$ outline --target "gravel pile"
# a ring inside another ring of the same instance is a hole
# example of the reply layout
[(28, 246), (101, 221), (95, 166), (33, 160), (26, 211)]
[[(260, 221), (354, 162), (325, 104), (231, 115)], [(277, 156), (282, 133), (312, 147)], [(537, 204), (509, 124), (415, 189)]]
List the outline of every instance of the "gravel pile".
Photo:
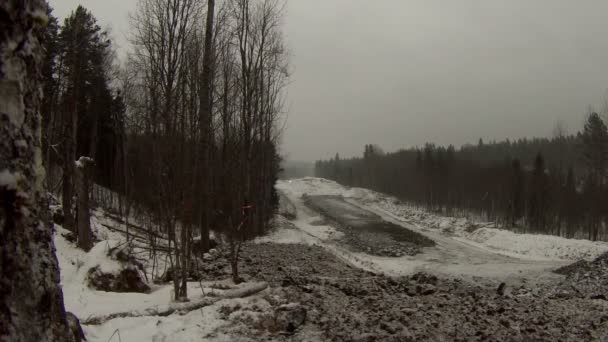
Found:
[(483, 340), (512, 341), (543, 340), (567, 340), (590, 341), (608, 338), (608, 307), (605, 301), (576, 296), (566, 297), (552, 296), (556, 284), (549, 284), (542, 287), (513, 286), (489, 281), (477, 284), (458, 279), (445, 279), (422, 273), (407, 277), (395, 279), (365, 272), (345, 264), (321, 248), (315, 246), (264, 244), (250, 244), (243, 248), (242, 273), (253, 279), (267, 281), (274, 287), (272, 295), (281, 297), (284, 302), (297, 303), (306, 311), (306, 325), (297, 328), (290, 340), (298, 340), (303, 337), (297, 333), (308, 327), (322, 332), (321, 337), (328, 341), (426, 341), (447, 340), (466, 341)]
[(594, 260), (590, 262), (582, 260), (567, 266), (555, 270), (556, 273), (565, 275), (565, 279), (558, 284), (549, 292), (550, 296), (557, 298), (580, 298), (595, 299), (608, 301), (608, 253), (604, 253)]

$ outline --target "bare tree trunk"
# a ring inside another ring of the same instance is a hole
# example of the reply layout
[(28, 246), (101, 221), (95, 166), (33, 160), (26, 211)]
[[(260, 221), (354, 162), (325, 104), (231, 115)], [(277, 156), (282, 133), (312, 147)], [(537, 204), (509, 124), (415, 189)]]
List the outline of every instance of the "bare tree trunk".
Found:
[(47, 21), (44, 2), (39, 0), (5, 0), (0, 2), (0, 27), (4, 28), (0, 37), (0, 133), (0, 246), (0, 341), (73, 341), (74, 337), (70, 334), (67, 326), (57, 260), (54, 251), (51, 226), (48, 217), (48, 211), (43, 188), (44, 170), (42, 166), (40, 132), (41, 123), (39, 110), (41, 99), (39, 95), (42, 52), (37, 36)]
[(97, 112), (94, 109), (93, 117), (93, 121), (90, 133), (89, 148), (89, 155), (92, 160), (96, 160), (97, 144), (98, 140), (98, 122), (99, 120)]
[(206, 253), (209, 249), (209, 230), (211, 211), (211, 201), (210, 190), (212, 184), (211, 175), (210, 151), (212, 143), (212, 101), (211, 90), (213, 71), (212, 67), (214, 14), (215, 8), (215, 0), (208, 0), (205, 34), (203, 57), (203, 68), (201, 76), (200, 111), (202, 150), (202, 201), (200, 229), (201, 237), (201, 253)]
[[(75, 216), (72, 210), (72, 200), (74, 193), (74, 175), (75, 177), (74, 163), (76, 155), (78, 128), (78, 81), (77, 81), (79, 70), (76, 70), (72, 80), (72, 85), (70, 107), (67, 115), (70, 117), (64, 119), (65, 129), (65, 137), (63, 147), (65, 150), (64, 157), (63, 186), (62, 203), (64, 215), (64, 225), (69, 229), (76, 232), (76, 227)], [(76, 64), (75, 60), (73, 63)]]
[(75, 223), (74, 216), (72, 212), (73, 180), (74, 169), (73, 164), (75, 160), (75, 148), (77, 120), (75, 100), (72, 108), (69, 114), (67, 114), (68, 118), (64, 118), (64, 138), (63, 147), (64, 151), (63, 160), (62, 191), (62, 204), (64, 216), (64, 227), (75, 232)]
[(129, 225), (128, 225), (131, 206), (132, 204), (130, 200), (129, 187), (128, 167), (127, 166), (128, 161), (127, 154), (127, 141), (125, 128), (123, 122), (121, 129), (121, 155), (122, 169), (121, 167), (123, 181), (124, 201), (124, 216), (126, 235), (126, 240), (129, 241)]
[[(234, 233), (229, 236), (230, 258), (230, 262), (232, 279), (235, 284), (239, 284), (241, 281), (238, 270), (238, 263), (241, 245), (240, 237), (238, 235), (238, 227), (234, 232)], [(228, 223), (230, 225), (230, 229), (234, 228), (231, 218), (229, 218)]]
[(190, 252), (189, 254), (190, 236), (190, 224), (186, 222), (181, 228), (181, 282), (180, 287), (179, 299), (186, 301), (188, 296), (187, 291), (187, 283), (189, 272)]
[(81, 157), (76, 163), (76, 182), (78, 203), (77, 218), (78, 246), (83, 250), (88, 251), (93, 247), (92, 232), (91, 233), (89, 206), (89, 179), (92, 159), (85, 157)]

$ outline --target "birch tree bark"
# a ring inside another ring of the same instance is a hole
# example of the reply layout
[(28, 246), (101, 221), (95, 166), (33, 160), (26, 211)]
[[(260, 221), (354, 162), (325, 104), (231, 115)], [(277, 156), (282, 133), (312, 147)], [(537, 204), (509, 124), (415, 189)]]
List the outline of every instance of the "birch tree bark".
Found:
[(43, 0), (2, 0), (0, 4), (0, 137), (0, 227), (0, 341), (73, 341), (67, 325), (59, 274), (43, 187), (44, 170), (42, 166), (40, 130), (41, 74), (42, 51), (38, 38), (48, 21)]

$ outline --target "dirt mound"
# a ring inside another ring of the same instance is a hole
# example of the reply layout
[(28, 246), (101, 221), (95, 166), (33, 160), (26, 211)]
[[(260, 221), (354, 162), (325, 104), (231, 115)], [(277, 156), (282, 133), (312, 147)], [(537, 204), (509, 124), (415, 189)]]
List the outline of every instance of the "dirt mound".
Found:
[(553, 272), (559, 274), (570, 276), (580, 272), (588, 272), (592, 267), (592, 263), (584, 260), (580, 260), (572, 264), (564, 266), (554, 270)]
[(608, 252), (601, 255), (591, 262), (583, 260), (578, 261), (574, 263), (555, 270), (555, 273), (566, 275), (566, 278), (554, 287), (550, 293), (553, 298), (583, 298), (608, 300)]

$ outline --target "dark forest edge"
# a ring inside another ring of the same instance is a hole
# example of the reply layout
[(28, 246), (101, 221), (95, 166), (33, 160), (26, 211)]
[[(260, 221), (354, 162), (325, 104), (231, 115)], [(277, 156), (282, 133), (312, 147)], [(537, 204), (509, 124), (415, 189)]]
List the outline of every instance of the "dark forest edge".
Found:
[[(88, 251), (95, 242), (90, 225), (90, 207), (105, 202), (116, 204), (110, 207), (124, 220), (128, 240), (130, 219), (143, 223), (152, 241), (160, 233), (168, 242), (176, 301), (187, 299), (187, 277), (191, 261), (209, 249), (209, 235), (212, 230), (223, 236), (230, 248), (233, 281), (239, 282), (238, 261), (241, 242), (266, 232), (278, 206), (278, 196), (274, 187), (280, 167), (278, 145), (283, 125), (283, 100), (288, 77), (287, 54), (281, 30), (282, 4), (279, 0), (252, 1), (232, 0), (215, 5), (215, 1), (181, 0), (142, 0), (132, 14), (129, 39), (132, 48), (125, 60), (119, 61), (108, 33), (100, 27), (94, 14), (80, 5), (60, 24), (47, 3), (48, 27), (41, 34), (45, 54), (42, 66), (42, 84), (45, 94), (42, 105), (42, 160), (47, 171), (46, 190), (62, 199), (63, 211), (62, 225), (77, 234), (79, 247)], [(196, 251), (192, 245), (195, 239), (200, 246)], [(115, 197), (107, 201), (99, 195)]]
[(478, 215), (516, 232), (530, 232), (593, 240), (608, 240), (606, 225), (608, 218), (608, 187), (606, 183), (606, 170), (608, 162), (608, 133), (605, 124), (597, 113), (592, 112), (588, 116), (582, 131), (574, 135), (564, 135), (559, 128), (553, 138), (541, 138), (485, 143), (480, 139), (478, 145), (466, 145), (458, 149), (451, 145), (446, 147), (427, 144), (422, 148), (405, 149), (392, 153), (384, 153), (379, 147), (369, 144), (365, 146), (363, 157), (341, 159), (337, 153), (334, 159), (317, 161), (315, 165), (315, 176), (336, 181), (347, 186), (367, 188), (395, 196), (402, 200), (435, 212), (455, 216)]

